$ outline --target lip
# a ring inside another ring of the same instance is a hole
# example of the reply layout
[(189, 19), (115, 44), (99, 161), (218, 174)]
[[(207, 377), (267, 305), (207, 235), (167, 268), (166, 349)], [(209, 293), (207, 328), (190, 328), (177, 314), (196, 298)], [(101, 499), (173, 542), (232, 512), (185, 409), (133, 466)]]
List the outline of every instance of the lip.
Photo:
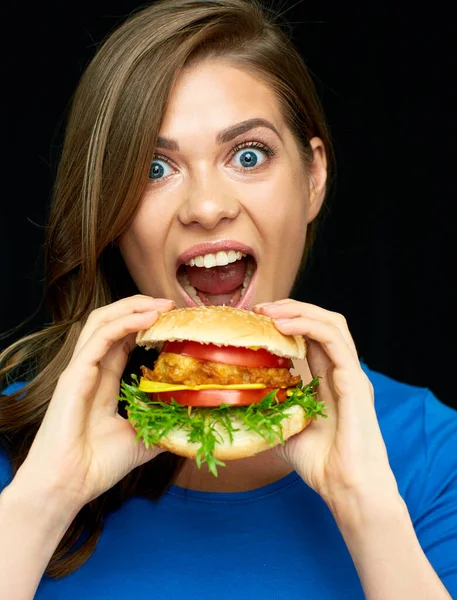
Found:
[[(191, 258), (209, 253), (215, 253), (219, 251), (226, 251), (230, 250), (239, 251), (245, 254), (252, 256), (257, 264), (257, 259), (256, 254), (250, 246), (233, 240), (220, 240), (222, 241), (208, 242), (198, 244), (187, 249), (178, 256), (176, 270), (183, 264), (189, 262)], [(244, 309), (248, 309), (253, 293), (257, 277), (257, 269), (256, 269), (243, 296), (235, 308)], [(192, 307), (199, 306), (191, 297), (180, 285), (179, 290), (187, 306)]]
[(177, 259), (176, 270), (183, 264), (187, 263), (193, 258), (197, 256), (211, 253), (215, 253), (219, 251), (228, 251), (230, 250), (239, 251), (245, 254), (251, 255), (257, 263), (257, 258), (255, 252), (250, 246), (234, 240), (218, 240), (220, 241), (206, 242), (195, 245), (187, 249), (180, 254)]

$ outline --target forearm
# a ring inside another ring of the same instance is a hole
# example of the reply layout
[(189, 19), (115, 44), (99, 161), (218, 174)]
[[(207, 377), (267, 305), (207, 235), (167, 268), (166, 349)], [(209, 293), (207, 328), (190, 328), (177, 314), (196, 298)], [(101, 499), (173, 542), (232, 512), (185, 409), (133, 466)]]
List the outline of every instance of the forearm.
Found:
[(7, 598), (11, 600), (29, 600), (33, 599), (40, 580), (54, 552), (74, 517), (75, 512), (65, 507), (51, 494), (38, 494), (31, 490), (22, 490), (15, 486), (14, 482), (0, 494), (0, 598)]
[(375, 503), (369, 498), (352, 497), (331, 509), (354, 562), (367, 600), (393, 600), (399, 598), (403, 600), (452, 600), (421, 548), (413, 527), (406, 505), (400, 495), (396, 494), (385, 503), (385, 498)]

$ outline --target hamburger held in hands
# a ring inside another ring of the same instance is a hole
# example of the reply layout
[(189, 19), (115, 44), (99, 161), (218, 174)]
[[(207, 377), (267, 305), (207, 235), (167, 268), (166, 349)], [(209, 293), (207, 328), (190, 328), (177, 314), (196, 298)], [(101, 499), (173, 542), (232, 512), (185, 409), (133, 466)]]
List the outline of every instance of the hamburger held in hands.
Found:
[(142, 375), (140, 379), (134, 374), (130, 385), (122, 380), (120, 400), (126, 403), (129, 420), (137, 432), (137, 440), (142, 439), (146, 446), (157, 445), (175, 454), (194, 459), (199, 467), (205, 462), (210, 471), (217, 477), (217, 466), (225, 466), (224, 460), (245, 458), (274, 447), (303, 430), (312, 420), (325, 415), (322, 403), (315, 399), (318, 377), (305, 386), (299, 376), (291, 375), (292, 360), (305, 358), (306, 348), (303, 336), (284, 335), (276, 329), (271, 318), (245, 310), (221, 306), (176, 309), (162, 314), (150, 329), (138, 332), (136, 344), (160, 351), (154, 365), (141, 367)]

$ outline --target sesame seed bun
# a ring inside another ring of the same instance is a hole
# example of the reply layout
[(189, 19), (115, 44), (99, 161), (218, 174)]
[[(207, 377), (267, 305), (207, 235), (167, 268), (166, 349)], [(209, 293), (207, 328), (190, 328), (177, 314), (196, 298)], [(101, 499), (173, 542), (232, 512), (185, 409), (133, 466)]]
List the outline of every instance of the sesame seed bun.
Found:
[(302, 336), (297, 336), (284, 335), (277, 330), (271, 318), (250, 311), (224, 306), (182, 308), (159, 314), (159, 318), (151, 328), (138, 332), (136, 339), (137, 345), (160, 350), (164, 341), (194, 341), (204, 344), (210, 343), (222, 346), (249, 347), (263, 348), (276, 355), (296, 359), (304, 359), (306, 352), (306, 347)]
[[(231, 346), (247, 348), (262, 348), (278, 356), (294, 359), (305, 358), (306, 348), (303, 336), (284, 335), (277, 330), (271, 318), (250, 311), (224, 306), (199, 307), (180, 308), (160, 314), (158, 319), (151, 328), (139, 332), (136, 339), (137, 345), (155, 349), (160, 351), (165, 341), (189, 341), (222, 346)], [(227, 431), (220, 423), (215, 423), (214, 427), (218, 440), (213, 453), (215, 458), (222, 461), (246, 458), (272, 448), (282, 442), (278, 433), (273, 440), (264, 439), (258, 432), (249, 429), (235, 411), (227, 415), (233, 426), (233, 436), (231, 440)], [(164, 449), (180, 456), (195, 459), (202, 444), (189, 442), (189, 430), (184, 426), (175, 428), (160, 440), (159, 446)], [(282, 436), (283, 441), (303, 430), (310, 423), (311, 418), (305, 416), (305, 411), (298, 403), (286, 409), (285, 418), (281, 420)]]

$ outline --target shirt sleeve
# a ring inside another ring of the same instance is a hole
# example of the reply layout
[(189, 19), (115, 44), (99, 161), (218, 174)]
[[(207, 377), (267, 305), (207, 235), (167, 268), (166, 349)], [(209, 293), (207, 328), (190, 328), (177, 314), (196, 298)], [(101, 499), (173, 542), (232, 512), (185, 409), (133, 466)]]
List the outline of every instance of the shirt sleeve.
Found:
[(424, 400), (423, 413), (423, 435), (424, 455), (422, 492), (417, 512), (413, 517), (414, 526), (420, 543), (429, 561), (452, 597), (457, 599), (457, 412), (438, 401), (432, 393), (428, 393)]

